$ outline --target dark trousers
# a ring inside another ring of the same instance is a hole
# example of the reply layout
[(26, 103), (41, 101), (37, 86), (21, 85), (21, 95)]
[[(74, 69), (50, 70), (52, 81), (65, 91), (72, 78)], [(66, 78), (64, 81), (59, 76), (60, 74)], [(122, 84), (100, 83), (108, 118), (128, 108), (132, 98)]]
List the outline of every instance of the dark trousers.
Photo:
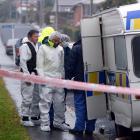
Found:
[(75, 127), (74, 129), (81, 131), (87, 130), (88, 131), (94, 131), (95, 129), (95, 124), (96, 120), (95, 119), (93, 120), (88, 120), (87, 117), (86, 101), (86, 96), (84, 91), (76, 90), (74, 90), (74, 102), (75, 110), (76, 118)]

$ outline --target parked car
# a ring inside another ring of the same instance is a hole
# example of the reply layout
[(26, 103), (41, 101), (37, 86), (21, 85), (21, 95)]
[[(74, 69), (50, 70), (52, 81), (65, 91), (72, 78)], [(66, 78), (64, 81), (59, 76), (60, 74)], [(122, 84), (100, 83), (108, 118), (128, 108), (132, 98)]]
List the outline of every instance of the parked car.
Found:
[(8, 39), (8, 40), (5, 47), (6, 47), (6, 54), (9, 55), (13, 55), (13, 48), (15, 48), (15, 45), (18, 40), (17, 38), (13, 39)]

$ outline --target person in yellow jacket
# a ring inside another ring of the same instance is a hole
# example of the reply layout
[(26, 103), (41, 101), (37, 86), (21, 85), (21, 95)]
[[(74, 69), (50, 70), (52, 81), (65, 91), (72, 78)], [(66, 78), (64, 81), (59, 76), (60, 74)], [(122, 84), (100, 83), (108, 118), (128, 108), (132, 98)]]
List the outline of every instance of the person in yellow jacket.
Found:
[(50, 27), (46, 27), (42, 30), (41, 34), (38, 39), (38, 43), (41, 45), (42, 44), (46, 44), (48, 40), (48, 37), (54, 32), (55, 32), (54, 28), (53, 28), (49, 26)]

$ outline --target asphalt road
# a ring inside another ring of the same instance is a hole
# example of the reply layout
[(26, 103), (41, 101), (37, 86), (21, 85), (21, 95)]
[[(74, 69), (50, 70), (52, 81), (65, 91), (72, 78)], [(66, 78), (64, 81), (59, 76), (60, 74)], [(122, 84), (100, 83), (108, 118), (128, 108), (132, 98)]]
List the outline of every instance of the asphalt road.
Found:
[(41, 128), (37, 127), (30, 128), (29, 127), (27, 128), (29, 132), (32, 139), (33, 140), (101, 140), (98, 136), (94, 135), (96, 136), (85, 136), (83, 135), (84, 136), (73, 135), (68, 132), (64, 132), (57, 130), (53, 130), (50, 132), (44, 132), (40, 131), (40, 129)]
[[(32, 139), (33, 140), (104, 140), (104, 138), (96, 135), (90, 136), (84, 136), (86, 135), (81, 136), (70, 134), (69, 132), (65, 132), (58, 130), (53, 130), (50, 132), (42, 132), (39, 127), (39, 126), (37, 127), (29, 127), (27, 128)], [(73, 108), (73, 95), (71, 92), (67, 94), (66, 103), (67, 101), (67, 106), (69, 106), (69, 108)], [(69, 122), (69, 124), (73, 122), (74, 116), (70, 117), (69, 118), (69, 113), (70, 113), (68, 110), (66, 117), (67, 122)]]

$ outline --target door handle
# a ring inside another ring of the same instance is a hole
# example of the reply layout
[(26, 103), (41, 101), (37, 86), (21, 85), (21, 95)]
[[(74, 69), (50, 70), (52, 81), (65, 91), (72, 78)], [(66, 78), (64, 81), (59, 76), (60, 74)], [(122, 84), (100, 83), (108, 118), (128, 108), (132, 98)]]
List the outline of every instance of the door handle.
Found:
[(88, 67), (92, 64), (88, 64), (86, 61), (85, 64), (85, 71), (88, 72)]

